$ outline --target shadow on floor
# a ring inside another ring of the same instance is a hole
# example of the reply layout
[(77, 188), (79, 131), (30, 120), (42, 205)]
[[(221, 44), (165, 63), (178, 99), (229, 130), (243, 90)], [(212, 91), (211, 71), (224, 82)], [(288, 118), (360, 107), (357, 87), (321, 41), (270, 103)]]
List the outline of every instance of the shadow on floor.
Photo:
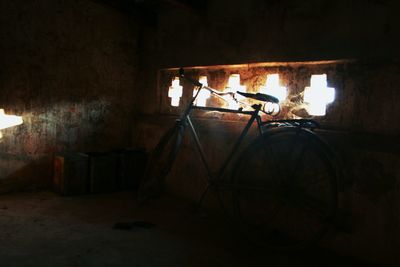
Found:
[[(1, 267), (15, 266), (169, 266), (317, 266), (361, 265), (349, 257), (316, 248), (300, 252), (282, 252), (278, 253), (264, 249), (256, 249), (241, 239), (229, 222), (217, 215), (207, 215), (196, 213), (190, 210), (186, 202), (170, 197), (166, 197), (144, 205), (137, 204), (134, 194), (128, 192), (70, 197), (60, 197), (50, 192), (37, 192), (0, 196), (0, 241), (3, 245), (0, 251)], [(119, 222), (134, 224), (126, 229), (114, 226)]]

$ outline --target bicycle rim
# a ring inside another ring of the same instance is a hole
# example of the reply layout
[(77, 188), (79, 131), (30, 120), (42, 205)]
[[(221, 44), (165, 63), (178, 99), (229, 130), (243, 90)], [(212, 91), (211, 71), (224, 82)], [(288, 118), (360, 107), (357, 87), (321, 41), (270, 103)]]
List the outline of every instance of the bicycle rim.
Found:
[(241, 229), (252, 242), (261, 245), (280, 249), (303, 248), (314, 243), (321, 238), (331, 224), (337, 208), (337, 187), (335, 166), (329, 157), (324, 143), (310, 131), (293, 127), (287, 127), (279, 129), (272, 130), (253, 142), (244, 152), (238, 162), (232, 180), (234, 186), (233, 195), (233, 208)]
[(165, 180), (171, 169), (181, 144), (184, 130), (184, 127), (178, 121), (177, 124), (166, 132), (160, 140), (151, 154), (148, 164), (146, 168), (143, 180), (138, 191), (138, 197), (140, 201), (142, 201), (159, 196), (164, 190)]

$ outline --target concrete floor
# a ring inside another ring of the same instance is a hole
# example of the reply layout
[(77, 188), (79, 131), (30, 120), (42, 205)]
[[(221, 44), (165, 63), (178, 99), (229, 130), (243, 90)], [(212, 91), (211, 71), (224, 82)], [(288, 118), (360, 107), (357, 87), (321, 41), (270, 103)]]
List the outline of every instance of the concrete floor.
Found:
[[(125, 192), (121, 193), (72, 197), (60, 197), (50, 192), (35, 192), (0, 196), (0, 267), (15, 266), (155, 266), (319, 266), (357, 265), (347, 257), (339, 256), (330, 252), (315, 249), (307, 252), (278, 253), (262, 249), (256, 249), (239, 238), (227, 222), (215, 215), (204, 216), (190, 211), (186, 202), (171, 198), (163, 198), (146, 205), (138, 205), (132, 193)], [(133, 221), (146, 221), (155, 224), (152, 228), (137, 227), (130, 230), (122, 230), (112, 229), (115, 222), (131, 222)]]

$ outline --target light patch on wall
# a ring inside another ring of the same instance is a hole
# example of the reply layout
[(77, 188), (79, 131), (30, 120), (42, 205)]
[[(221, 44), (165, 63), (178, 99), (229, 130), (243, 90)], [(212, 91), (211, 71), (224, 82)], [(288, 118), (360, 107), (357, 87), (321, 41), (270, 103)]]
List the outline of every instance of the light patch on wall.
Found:
[(180, 82), (179, 77), (174, 77), (168, 91), (168, 97), (172, 98), (171, 99), (171, 106), (179, 107), (180, 98), (182, 97), (183, 93), (183, 88), (180, 84)]
[(304, 91), (304, 101), (307, 105), (307, 110), (310, 115), (317, 116), (324, 116), (326, 113), (326, 106), (334, 101), (335, 95), (335, 89), (327, 86), (327, 77), (325, 73), (320, 75), (312, 75), (311, 78), (310, 87), (306, 87)]
[(268, 74), (267, 77), (266, 81), (265, 86), (260, 87), (259, 92), (265, 94), (271, 95), (279, 99), (280, 103), (286, 99), (287, 95), (287, 88), (280, 85), (279, 74)]
[[(210, 98), (211, 94), (209, 90), (203, 89), (202, 89), (196, 99), (194, 103), (194, 105), (204, 107), (206, 106), (207, 99)], [(208, 86), (207, 76), (200, 76), (199, 78), (199, 82), (204, 86)], [(196, 89), (194, 90), (193, 91), (193, 97), (197, 94), (198, 90)]]
[[(21, 116), (11, 115), (6, 115), (4, 111), (4, 109), (0, 109), (0, 130), (11, 127), (19, 125), (23, 123), (22, 117)], [(0, 138), (2, 138), (2, 135), (0, 131)]]
[[(226, 87), (224, 92), (236, 93), (238, 91), (242, 92), (246, 92), (247, 90), (246, 86), (241, 85), (240, 82), (240, 75), (238, 74), (231, 74), (228, 80), (228, 84)], [(230, 96), (228, 95), (224, 97), (228, 104), (228, 108), (231, 109), (237, 110), (239, 108), (239, 104)], [(242, 96), (237, 94), (235, 96), (237, 100), (242, 100), (246, 98)]]

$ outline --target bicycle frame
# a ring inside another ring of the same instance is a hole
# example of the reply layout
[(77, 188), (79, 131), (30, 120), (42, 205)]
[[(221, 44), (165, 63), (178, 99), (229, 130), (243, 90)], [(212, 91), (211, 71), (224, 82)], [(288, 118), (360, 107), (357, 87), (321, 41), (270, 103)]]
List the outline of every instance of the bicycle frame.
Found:
[[(261, 104), (250, 105), (246, 103), (239, 101), (235, 98), (233, 93), (222, 93), (210, 87), (206, 86), (197, 81), (185, 76), (182, 69), (180, 72), (180, 77), (188, 81), (199, 88), (196, 93), (191, 99), (185, 108), (178, 121), (184, 128), (185, 131), (188, 125), (196, 147), (200, 155), (200, 158), (206, 170), (207, 176), (207, 186), (205, 190), (202, 194), (199, 200), (199, 204), (200, 204), (211, 186), (217, 184), (218, 187), (231, 187), (231, 183), (223, 183), (223, 177), (229, 165), (232, 161), (239, 148), (242, 144), (254, 122), (256, 121), (258, 129), (260, 135), (264, 134), (268, 129), (264, 126), (267, 124), (280, 123), (287, 123), (302, 128), (303, 124), (312, 124), (318, 126), (318, 124), (311, 120), (304, 119), (300, 120), (270, 120), (264, 123), (261, 119), (260, 112), (264, 112)], [(192, 110), (214, 111), (228, 113), (240, 114), (250, 116), (250, 117), (242, 131), (237, 139), (228, 155), (217, 172), (215, 176), (212, 173), (208, 163), (202, 146), (197, 133), (190, 116)], [(202, 107), (194, 105), (195, 102), (201, 90), (208, 90), (215, 96), (227, 101), (226, 99), (221, 96), (226, 95), (230, 95), (236, 102), (241, 104), (246, 107), (250, 107), (254, 110), (247, 111), (241, 109), (235, 110), (217, 107)]]
[[(201, 90), (208, 90), (218, 97), (222, 97), (213, 89), (208, 87), (204, 87), (200, 84), (185, 77), (187, 79), (199, 87), (199, 89), (196, 94), (192, 97), (178, 121), (184, 127), (184, 131), (188, 125), (197, 150), (199, 153), (201, 161), (206, 170), (207, 176), (207, 185), (198, 202), (200, 206), (211, 185), (215, 185), (216, 182), (220, 182), (218, 186), (222, 185), (221, 181), (228, 167), (247, 135), (254, 122), (256, 121), (259, 133), (263, 134), (264, 131), (262, 127), (263, 123), (259, 114), (263, 105), (257, 104), (252, 106), (253, 110), (249, 111), (237, 110), (215, 107), (202, 107), (193, 105)], [(231, 150), (219, 169), (216, 176), (213, 175), (209, 166), (204, 150), (190, 116), (192, 111), (193, 110), (214, 111), (246, 115), (250, 117)]]
[(217, 108), (199, 107), (193, 106), (191, 110), (196, 109), (210, 111), (215, 111), (240, 114), (249, 115), (250, 117), (235, 143), (232, 149), (223, 163), (221, 167), (217, 173), (218, 173), (216, 177), (212, 177), (210, 169), (206, 159), (205, 154), (199, 139), (195, 128), (193, 124), (189, 114), (186, 116), (185, 120), (188, 122), (189, 128), (194, 139), (197, 148), (200, 154), (201, 159), (203, 163), (206, 168), (210, 180), (217, 179), (221, 178), (225, 172), (227, 167), (232, 160), (235, 154), (245, 138), (254, 122), (256, 121), (260, 130), (260, 133), (262, 133), (261, 120), (258, 114), (259, 110), (257, 109), (253, 111), (245, 112), (247, 111), (239, 111)]
[[(312, 130), (319, 125), (312, 120), (303, 119), (297, 120), (270, 120), (262, 121), (260, 111), (273, 116), (262, 104), (253, 104), (243, 103), (237, 100), (234, 93), (223, 93), (183, 76), (183, 69), (179, 76), (189, 81), (199, 89), (186, 105), (175, 125), (162, 138), (156, 148), (153, 166), (157, 167), (154, 172), (149, 172), (149, 177), (154, 179), (156, 187), (163, 180), (170, 170), (182, 143), (182, 135), (188, 126), (192, 136), (201, 161), (206, 171), (206, 185), (196, 205), (199, 209), (211, 186), (215, 189), (221, 208), (228, 217), (234, 216), (245, 234), (253, 236), (252, 226), (247, 223), (247, 215), (257, 215), (261, 206), (252, 204), (260, 200), (262, 206), (265, 202), (261, 199), (252, 199), (254, 192), (262, 196), (267, 196), (267, 201), (271, 202), (271, 197), (277, 198), (277, 202), (273, 204), (273, 218), (276, 214), (275, 211), (293, 204), (294, 211), (293, 215), (297, 217), (297, 210), (316, 213), (316, 217), (311, 214), (311, 224), (317, 227), (310, 234), (307, 230), (304, 235), (297, 235), (297, 220), (290, 220), (289, 227), (285, 222), (282, 227), (283, 239), (289, 242), (282, 244), (274, 241), (276, 232), (279, 239), (279, 219), (276, 225), (270, 225), (274, 233), (272, 244), (279, 247), (307, 245), (319, 239), (328, 229), (326, 221), (333, 218), (337, 205), (337, 175), (331, 152), (327, 146)], [(215, 173), (211, 169), (191, 116), (193, 110), (212, 111), (250, 116), (245, 125)], [(235, 101), (243, 106), (252, 108), (251, 110), (243, 109), (234, 110), (218, 107), (206, 107), (196, 106), (195, 102), (201, 90), (208, 90), (214, 95), (228, 101), (224, 96), (230, 94)], [(306, 184), (302, 183), (304, 178), (317, 177), (317, 182), (324, 181), (320, 185), (322, 198), (317, 194), (302, 193), (303, 186), (310, 186), (310, 181), (314, 184), (314, 180), (305, 179)], [(254, 123), (258, 125), (259, 136), (243, 152), (239, 150)], [(269, 95), (237, 92), (241, 95), (258, 101), (269, 102), (278, 104), (278, 100)], [(310, 158), (318, 164), (317, 169), (322, 176), (309, 172), (309, 168), (298, 168), (298, 166), (309, 165), (304, 159), (305, 151)], [(282, 172), (275, 159), (281, 160), (287, 164), (289, 172)], [(224, 207), (224, 202), (232, 200), (232, 213), (227, 211)], [(272, 183), (259, 183), (266, 175), (272, 177)], [(308, 229), (310, 221), (304, 220), (304, 229)], [(258, 241), (260, 237), (258, 231), (254, 240)], [(300, 146), (296, 145), (299, 140), (305, 143)], [(267, 174), (272, 169), (277, 169), (271, 175)], [(295, 229), (290, 229), (290, 223), (294, 224)], [(294, 243), (286, 238), (292, 236)], [(231, 164), (237, 158), (236, 165)], [(253, 206), (258, 211), (254, 214)], [(267, 217), (261, 216), (262, 222)], [(258, 226), (258, 215), (255, 220)], [(232, 194), (224, 195), (225, 191)], [(230, 179), (224, 179), (231, 175)], [(296, 149), (285, 149), (292, 147)], [(278, 151), (283, 153), (273, 153)], [(163, 162), (166, 157), (167, 161)]]

